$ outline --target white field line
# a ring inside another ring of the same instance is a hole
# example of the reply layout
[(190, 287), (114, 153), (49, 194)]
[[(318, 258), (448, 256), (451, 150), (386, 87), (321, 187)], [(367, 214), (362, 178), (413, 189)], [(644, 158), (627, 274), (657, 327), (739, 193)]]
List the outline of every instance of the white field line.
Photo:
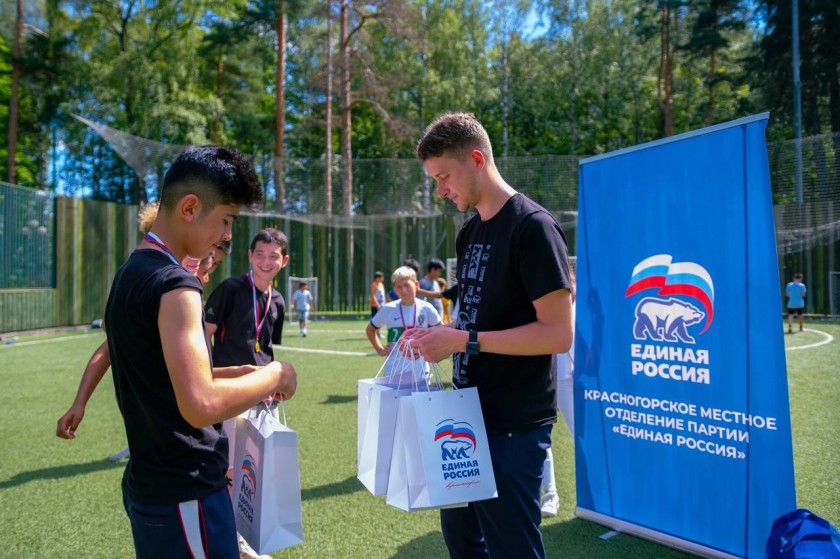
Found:
[(53, 343), (76, 339), (97, 334), (97, 332), (92, 332), (85, 334), (80, 334), (72, 336), (61, 337), (42, 340), (27, 341), (21, 342), (13, 341), (13, 343), (7, 344), (8, 340), (0, 341), (0, 349), (42, 344)]
[[(96, 332), (90, 332), (92, 333), (41, 340), (19, 342), (15, 342), (11, 344), (0, 343), (0, 349), (26, 346), (61, 342), (99, 334)], [(350, 356), (364, 356), (373, 355), (373, 353), (327, 350), (302, 348), (298, 348), (287, 346), (280, 346), (280, 350), (296, 351), (300, 352)], [(824, 339), (818, 342), (801, 346), (789, 347), (785, 348), (786, 351), (809, 349), (828, 344), (834, 341), (834, 337), (830, 334), (826, 332), (814, 329), (804, 329), (808, 332), (813, 332), (822, 335)], [(317, 333), (358, 333), (358, 331), (352, 330), (335, 330), (331, 331), (322, 331)]]
[(315, 349), (294, 347), (282, 345), (276, 348), (280, 354), (284, 351), (294, 351), (308, 353), (312, 353), (333, 355), (354, 356), (362, 356), (377, 355), (374, 353), (358, 352)]
[(834, 341), (834, 337), (826, 332), (814, 329), (806, 329), (803, 331), (817, 333), (822, 335), (824, 339), (818, 342), (801, 346), (787, 347), (784, 349), (787, 351), (815, 348), (819, 346), (825, 345)]

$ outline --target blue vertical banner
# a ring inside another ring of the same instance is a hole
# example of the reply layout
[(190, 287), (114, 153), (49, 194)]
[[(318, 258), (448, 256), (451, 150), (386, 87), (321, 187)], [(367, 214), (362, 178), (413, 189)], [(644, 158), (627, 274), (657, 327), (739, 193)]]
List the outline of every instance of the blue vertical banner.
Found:
[(774, 519), (796, 508), (789, 406), (771, 191), (764, 133), (767, 113), (583, 160), (580, 168), (575, 393), (577, 515), (618, 529), (710, 557), (763, 558), (765, 542)]

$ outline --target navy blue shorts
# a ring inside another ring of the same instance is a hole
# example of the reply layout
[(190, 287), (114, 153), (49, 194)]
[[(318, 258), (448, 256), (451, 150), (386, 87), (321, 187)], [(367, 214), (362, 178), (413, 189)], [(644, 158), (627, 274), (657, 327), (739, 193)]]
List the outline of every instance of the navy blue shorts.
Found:
[(232, 504), (227, 488), (223, 488), (201, 499), (170, 505), (147, 505), (133, 500), (123, 492), (123, 502), (130, 521), (137, 559), (183, 558), (188, 559), (239, 559), (239, 551)]
[(791, 315), (803, 315), (804, 313), (804, 309), (805, 308), (802, 307), (798, 308), (789, 308), (787, 312)]

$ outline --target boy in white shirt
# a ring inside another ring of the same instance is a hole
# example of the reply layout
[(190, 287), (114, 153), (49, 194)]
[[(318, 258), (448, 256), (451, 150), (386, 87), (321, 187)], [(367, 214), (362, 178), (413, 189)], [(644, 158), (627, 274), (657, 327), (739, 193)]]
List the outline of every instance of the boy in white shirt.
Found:
[[(441, 317), (434, 307), (427, 302), (416, 298), (417, 290), (419, 286), (416, 273), (413, 269), (407, 266), (403, 266), (394, 271), (391, 278), (393, 288), (399, 299), (384, 304), (368, 324), (366, 328), (366, 334), (371, 344), (378, 354), (384, 357), (389, 355), (404, 332), (410, 329), (432, 327), (441, 324)], [(387, 329), (387, 345), (383, 346), (377, 335), (378, 330), (383, 327)], [(418, 358), (419, 365), (425, 371), (426, 365), (422, 358)], [(397, 371), (386, 371), (387, 375)]]
[(292, 308), (297, 311), (299, 325), (301, 336), (306, 338), (310, 312), (315, 308), (315, 302), (311, 293), (307, 288), (307, 282), (302, 280), (299, 284), (299, 289), (295, 291), (292, 297)]

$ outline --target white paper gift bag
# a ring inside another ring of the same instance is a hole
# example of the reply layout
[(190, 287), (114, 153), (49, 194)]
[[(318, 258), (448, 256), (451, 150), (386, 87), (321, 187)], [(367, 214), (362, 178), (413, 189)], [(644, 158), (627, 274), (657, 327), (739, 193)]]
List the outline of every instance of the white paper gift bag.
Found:
[[(362, 379), (358, 381), (357, 477), (372, 495), (384, 495), (387, 491), (399, 397), (410, 395), (413, 390), (419, 389), (419, 381), (425, 386), (425, 371), (417, 367), (403, 370), (402, 374), (397, 375), (379, 376), (369, 379)], [(390, 357), (385, 361), (400, 359)]]
[(303, 539), (301, 491), (298, 454), (298, 433), (285, 425), (285, 412), (283, 424), (265, 406), (260, 404), (259, 411), (241, 415), (236, 418), (236, 440), (233, 489), (233, 502), (237, 531), (261, 555), (301, 543)]
[(400, 399), (393, 452), (386, 502), (400, 509), (409, 511), (452, 506), (497, 497), (496, 485), (484, 422), (476, 388), (445, 391), (418, 391)]

